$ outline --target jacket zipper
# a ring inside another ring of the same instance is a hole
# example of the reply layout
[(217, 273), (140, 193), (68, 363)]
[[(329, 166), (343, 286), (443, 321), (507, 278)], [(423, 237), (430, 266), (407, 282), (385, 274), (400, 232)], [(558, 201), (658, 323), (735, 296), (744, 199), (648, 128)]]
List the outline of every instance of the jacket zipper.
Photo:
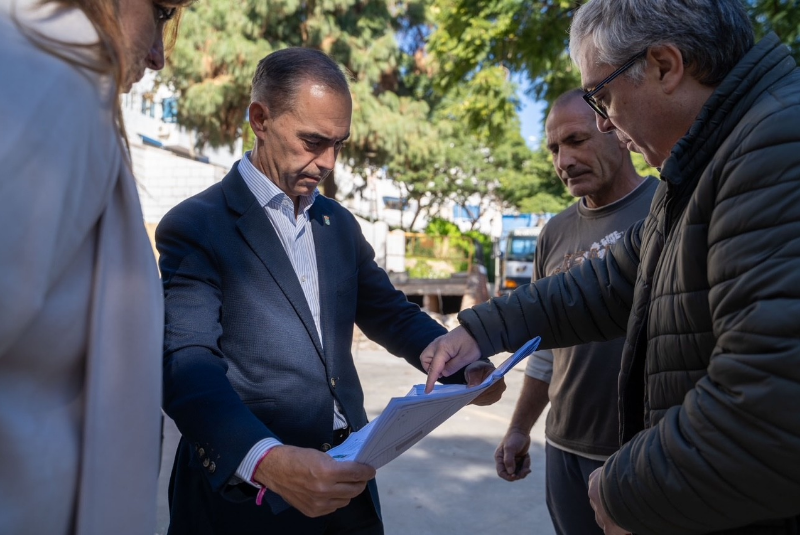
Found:
[[(670, 233), (671, 217), (671, 212), (675, 195), (674, 186), (668, 182), (666, 198), (664, 204), (664, 215), (663, 224), (661, 229), (663, 242), (655, 269), (649, 282), (650, 286), (650, 291), (648, 295), (648, 303), (646, 319), (641, 328), (647, 330), (650, 319), (650, 309), (653, 299), (653, 293), (655, 290), (655, 282), (658, 280), (663, 268), (663, 256), (668, 244), (668, 237)], [(651, 411), (649, 405), (649, 386), (648, 377), (647, 348), (649, 344), (647, 341), (647, 336), (645, 333), (644, 362), (643, 370), (644, 392), (644, 420), (645, 428), (651, 428)]]

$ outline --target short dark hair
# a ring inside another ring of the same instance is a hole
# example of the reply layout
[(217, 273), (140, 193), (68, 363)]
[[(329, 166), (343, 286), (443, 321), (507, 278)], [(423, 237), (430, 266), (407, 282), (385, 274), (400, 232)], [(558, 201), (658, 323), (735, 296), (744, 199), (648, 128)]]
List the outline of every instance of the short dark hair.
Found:
[(341, 94), (349, 95), (348, 78), (336, 62), (323, 52), (314, 49), (298, 47), (292, 47), (272, 52), (259, 62), (252, 82), (251, 101), (265, 104), (276, 117), (291, 109), (301, 85), (308, 81), (320, 83)]

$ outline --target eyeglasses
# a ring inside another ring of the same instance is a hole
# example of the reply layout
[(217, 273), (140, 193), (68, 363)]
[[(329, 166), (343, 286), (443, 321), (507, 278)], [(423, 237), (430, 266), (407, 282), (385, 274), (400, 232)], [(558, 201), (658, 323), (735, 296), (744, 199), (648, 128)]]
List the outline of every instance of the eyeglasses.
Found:
[(637, 60), (644, 56), (647, 52), (647, 48), (641, 52), (637, 54), (603, 80), (590, 91), (586, 92), (583, 96), (583, 98), (588, 105), (599, 115), (604, 119), (608, 119), (607, 113), (603, 105), (598, 102), (594, 97), (599, 92), (609, 83), (627, 70), (635, 64)]

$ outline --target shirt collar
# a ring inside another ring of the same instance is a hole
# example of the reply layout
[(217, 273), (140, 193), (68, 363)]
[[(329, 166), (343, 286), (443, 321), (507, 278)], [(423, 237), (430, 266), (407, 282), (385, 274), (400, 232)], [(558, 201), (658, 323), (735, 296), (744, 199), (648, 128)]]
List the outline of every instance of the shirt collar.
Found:
[[(248, 187), (262, 207), (270, 206), (279, 207), (284, 198), (290, 198), (278, 186), (263, 173), (253, 165), (250, 159), (251, 151), (247, 151), (244, 156), (239, 162), (237, 169)], [(317, 187), (310, 196), (300, 196), (300, 212), (305, 212), (309, 210), (320, 193)]]
[(635, 194), (641, 189), (647, 189), (643, 186), (649, 183), (650, 176), (646, 176), (636, 187), (621, 198), (613, 202), (606, 205), (594, 208), (589, 207), (586, 201), (586, 197), (582, 197), (580, 200), (581, 208), (586, 211), (596, 213), (602, 211), (604, 212), (613, 210), (618, 206), (627, 202), (626, 200), (637, 195)]

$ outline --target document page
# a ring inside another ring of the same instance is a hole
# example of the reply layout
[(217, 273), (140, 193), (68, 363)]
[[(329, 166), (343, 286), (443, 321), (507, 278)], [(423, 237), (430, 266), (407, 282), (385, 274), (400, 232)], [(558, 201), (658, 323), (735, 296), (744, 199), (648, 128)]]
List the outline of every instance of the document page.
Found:
[(381, 415), (357, 432), (350, 435), (344, 443), (328, 451), (334, 459), (342, 461), (354, 461), (367, 464), (377, 469), (388, 463), (407, 450), (504, 376), (509, 370), (537, 349), (541, 338), (537, 337), (525, 344), (504, 362), (488, 377), (480, 384), (470, 388), (465, 385), (436, 385), (430, 394), (424, 394), (425, 384), (415, 385), (405, 397), (391, 399)]

